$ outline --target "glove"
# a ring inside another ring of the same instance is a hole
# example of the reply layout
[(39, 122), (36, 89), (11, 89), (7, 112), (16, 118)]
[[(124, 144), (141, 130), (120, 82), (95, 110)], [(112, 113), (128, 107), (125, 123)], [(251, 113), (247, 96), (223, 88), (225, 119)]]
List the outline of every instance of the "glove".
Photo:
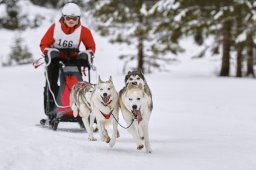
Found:
[(88, 66), (92, 65), (93, 59), (91, 55), (88, 51), (81, 51), (78, 56), (77, 59), (79, 63), (82, 63), (82, 65), (86, 65), (86, 67), (90, 67)]
[(94, 54), (92, 50), (88, 50), (87, 53), (89, 54), (88, 57), (88, 64), (91, 69), (95, 71), (96, 71), (96, 68), (93, 64), (94, 58)]
[(96, 71), (96, 68), (93, 64), (94, 59), (94, 55), (89, 55), (88, 58), (88, 64), (90, 68), (94, 71)]
[(94, 57), (93, 55), (89, 55), (88, 58), (88, 63), (91, 65), (93, 65)]
[(48, 63), (49, 61), (49, 55), (47, 55), (47, 50), (46, 53), (44, 55), (45, 63)]
[(45, 57), (45, 62), (50, 64), (52, 60), (59, 59), (60, 57), (60, 51), (58, 49), (54, 48), (46, 48), (43, 53), (44, 53)]

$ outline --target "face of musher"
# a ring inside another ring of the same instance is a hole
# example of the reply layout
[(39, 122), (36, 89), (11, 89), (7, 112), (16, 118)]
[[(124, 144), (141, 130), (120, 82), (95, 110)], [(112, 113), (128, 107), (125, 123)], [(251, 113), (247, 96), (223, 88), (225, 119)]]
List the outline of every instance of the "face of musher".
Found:
[(64, 16), (64, 21), (68, 27), (72, 27), (76, 26), (79, 22), (80, 17), (78, 16)]

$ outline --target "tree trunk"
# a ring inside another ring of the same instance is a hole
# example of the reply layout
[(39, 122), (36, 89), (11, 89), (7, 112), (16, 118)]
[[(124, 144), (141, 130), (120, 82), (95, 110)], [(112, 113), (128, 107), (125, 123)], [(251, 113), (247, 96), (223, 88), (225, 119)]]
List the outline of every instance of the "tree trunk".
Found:
[[(139, 14), (138, 17), (140, 25), (139, 29), (138, 30), (138, 48), (137, 46), (138, 50), (138, 70), (141, 70), (144, 74), (144, 52), (143, 49), (144, 51), (144, 46), (143, 42), (144, 40), (143, 36), (144, 37), (143, 33), (142, 29), (143, 30), (141, 27), (143, 26), (143, 16)], [(138, 2), (140, 3), (140, 6), (142, 6), (142, 1)]]
[(230, 63), (229, 59), (230, 61), (230, 54), (231, 38), (231, 20), (226, 20), (225, 22), (224, 20), (222, 33), (223, 35), (223, 50), (222, 63), (221, 67), (220, 76), (229, 76)]
[(140, 36), (139, 40), (138, 49), (138, 68), (137, 66), (138, 70), (141, 70), (144, 74), (144, 70), (143, 66), (144, 62), (143, 57), (144, 59), (143, 46), (143, 40)]
[(250, 76), (251, 74), (254, 78), (255, 76), (253, 66), (254, 61), (253, 56), (253, 43), (252, 34), (249, 34), (247, 40), (248, 40), (247, 51), (247, 74), (245, 75)]
[(237, 49), (237, 64), (236, 73), (236, 77), (242, 77), (242, 53), (243, 49), (242, 44), (238, 44)]
[[(244, 43), (240, 42), (239, 41), (236, 45), (237, 57), (236, 73), (236, 77), (242, 77), (242, 63), (243, 59), (242, 52), (243, 54)], [(242, 25), (243, 21), (242, 14), (240, 6), (236, 6), (235, 9), (236, 12), (235, 13), (237, 14), (236, 21), (236, 34), (238, 35), (242, 33), (243, 32), (243, 28)]]

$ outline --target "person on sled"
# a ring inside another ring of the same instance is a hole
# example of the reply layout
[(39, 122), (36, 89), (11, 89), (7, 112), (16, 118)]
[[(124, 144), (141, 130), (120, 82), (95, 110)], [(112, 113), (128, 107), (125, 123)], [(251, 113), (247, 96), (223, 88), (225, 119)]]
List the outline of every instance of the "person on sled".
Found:
[[(50, 64), (47, 68), (47, 72), (50, 85), (51, 89), (56, 97), (57, 96), (58, 90), (58, 84), (59, 69), (60, 65), (59, 62), (61, 61), (65, 64), (67, 61), (67, 50), (70, 57), (67, 62), (77, 65), (81, 74), (81, 67), (88, 67), (89, 60), (92, 61), (94, 60), (91, 58), (89, 59), (87, 58), (94, 55), (96, 47), (91, 31), (86, 27), (82, 25), (80, 21), (81, 17), (81, 11), (79, 6), (74, 3), (67, 3), (61, 10), (62, 15), (58, 22), (52, 24), (47, 31), (43, 37), (41, 41), (40, 46), (41, 50), (45, 56), (46, 64), (50, 59)], [(55, 106), (53, 97), (51, 94), (50, 99), (50, 110), (54, 109), (54, 105)], [(85, 46), (86, 50), (85, 52), (79, 51), (79, 47), (81, 43)], [(89, 50), (90, 55), (87, 54)]]

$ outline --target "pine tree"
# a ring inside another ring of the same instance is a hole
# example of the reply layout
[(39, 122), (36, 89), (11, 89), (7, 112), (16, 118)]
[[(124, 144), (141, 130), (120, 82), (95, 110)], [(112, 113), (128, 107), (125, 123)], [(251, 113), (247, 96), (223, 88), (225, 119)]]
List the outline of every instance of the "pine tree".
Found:
[(124, 43), (131, 47), (136, 48), (137, 53), (129, 54), (131, 53), (121, 55), (120, 59), (126, 60), (125, 62), (127, 63), (137, 58), (137, 69), (140, 69), (145, 72), (149, 72), (151, 67), (161, 67), (156, 61), (158, 57), (150, 51), (154, 46), (155, 43), (153, 30), (155, 18), (153, 14), (149, 11), (158, 0), (135, 0), (137, 1), (129, 0), (125, 1), (119, 0), (111, 0), (109, 1), (99, 1), (96, 5), (94, 15), (98, 22), (97, 26), (97, 30), (104, 36), (111, 36), (111, 43)]
[(55, 8), (59, 8), (63, 7), (63, 5), (70, 2), (75, 3), (82, 7), (83, 7), (83, 0), (29, 0), (34, 4), (39, 6), (48, 7)]
[[(251, 40), (254, 39), (255, 35), (255, 23), (256, 5), (254, 1), (254, 0), (241, 1), (239, 0), (233, 0), (232, 5), (234, 10), (232, 14), (233, 18), (234, 26), (234, 30), (232, 33), (232, 37), (234, 37), (234, 42), (233, 40), (232, 45), (234, 49), (234, 51), (237, 51), (237, 55), (236, 62), (237, 66), (236, 75), (238, 77), (242, 77), (243, 75), (242, 71), (243, 69), (243, 62), (247, 62), (247, 74), (245, 75), (253, 75), (254, 77), (253, 62), (253, 49), (255, 45), (254, 41)], [(247, 57), (247, 61), (245, 60)]]
[(19, 10), (20, 12), (20, 8), (18, 5), (18, 1), (20, 0), (4, 0), (0, 3), (3, 4), (5, 4), (6, 8), (6, 14), (0, 17), (0, 26), (6, 29), (13, 30), (22, 30), (28, 27), (29, 26), (29, 22), (27, 16), (25, 15), (20, 15)]
[(29, 51), (27, 46), (25, 45), (23, 45), (23, 39), (21, 37), (17, 37), (15, 40), (14, 46), (11, 47), (11, 54), (10, 52), (9, 56), (11, 62), (8, 63), (13, 63), (13, 62), (19, 65), (23, 64), (27, 64), (32, 62), (32, 55)]
[(152, 12), (153, 10), (152, 16), (154, 16), (154, 21), (153, 26), (152, 37), (154, 40), (152, 45), (150, 51), (152, 51), (153, 55), (157, 57), (157, 60), (160, 60), (168, 64), (169, 62), (173, 60), (173, 58), (170, 58), (168, 54), (173, 53), (171, 54), (176, 54), (180, 53), (184, 51), (184, 49), (180, 46), (179, 41), (184, 35), (182, 31), (183, 31), (182, 24), (180, 24), (180, 20), (174, 17), (178, 16), (180, 11), (177, 10), (177, 6), (173, 6), (175, 5), (172, 0), (161, 0), (163, 1), (158, 1), (151, 9)]
[[(219, 53), (219, 48), (222, 48), (222, 58), (221, 65), (220, 76), (229, 76), (230, 64), (230, 53), (232, 37), (231, 34), (232, 21), (230, 19), (230, 0), (224, 1), (219, 0), (211, 1), (205, 1), (201, 0), (195, 1), (197, 0), (187, 1), (183, 0), (181, 3), (181, 7), (186, 11), (184, 18), (182, 22), (185, 26), (185, 33), (188, 35), (194, 36), (195, 41), (199, 45), (203, 45), (205, 38), (206, 40), (209, 36), (214, 37), (215, 41), (203, 51), (205, 53), (207, 50), (207, 48), (211, 51), (213, 55)], [(205, 54), (200, 54), (201, 56)]]
[(33, 4), (41, 6), (50, 7), (56, 8), (58, 4), (59, 0), (30, 0)]
[(6, 10), (7, 16), (5, 18), (1, 18), (2, 22), (2, 27), (4, 28), (13, 30), (19, 28), (19, 26), (18, 13), (19, 9), (16, 3), (17, 3), (17, 0), (4, 0), (3, 3), (6, 4)]
[[(165, 30), (170, 35), (174, 33), (177, 27), (180, 32), (177, 37), (186, 36), (193, 36), (195, 41), (199, 45), (204, 45), (204, 41), (210, 36), (216, 40), (208, 47), (207, 45), (198, 55), (198, 57), (202, 57), (206, 51), (210, 50), (213, 55), (222, 52), (222, 56), (220, 76), (229, 76), (230, 64), (231, 59), (230, 54), (233, 50), (237, 52), (237, 74), (241, 76), (242, 63), (244, 54), (245, 46), (255, 46), (248, 36), (254, 37), (255, 33), (256, 3), (252, 0), (243, 1), (239, 0), (228, 0), (224, 1), (220, 0), (211, 1), (199, 0), (162, 0), (157, 4), (164, 4), (159, 7), (164, 15), (170, 11), (176, 16), (172, 17), (165, 17), (169, 19), (165, 23), (171, 23), (176, 21), (176, 27), (165, 26), (161, 31)], [(253, 64), (247, 64), (247, 69), (250, 73), (248, 74), (253, 74)], [(251, 53), (247, 53), (248, 57), (247, 63), (254, 63)], [(168, 9), (168, 4), (168, 2), (172, 6), (171, 10)], [(237, 37), (248, 37), (242, 39)], [(249, 45), (250, 41), (252, 45)]]
[[(239, 41), (235, 41), (235, 46), (237, 55), (236, 64), (237, 62), (236, 71), (236, 77), (242, 77), (242, 69), (243, 53), (244, 43)], [(243, 6), (239, 5), (237, 5), (234, 10), (237, 15), (235, 23), (235, 32), (236, 36), (240, 35), (243, 31), (243, 19), (242, 17), (244, 12), (243, 11)]]

